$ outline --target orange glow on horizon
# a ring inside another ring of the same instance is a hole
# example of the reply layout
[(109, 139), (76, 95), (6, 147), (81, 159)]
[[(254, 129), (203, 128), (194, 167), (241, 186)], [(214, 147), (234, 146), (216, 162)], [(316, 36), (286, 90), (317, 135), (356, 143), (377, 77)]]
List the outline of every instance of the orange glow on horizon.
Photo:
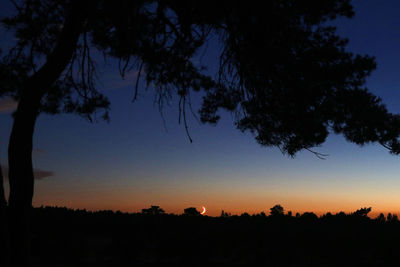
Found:
[(312, 212), (319, 216), (329, 212), (335, 214), (342, 211), (348, 214), (364, 207), (373, 207), (369, 217), (375, 217), (382, 213), (400, 214), (400, 195), (397, 191), (395, 185), (386, 190), (377, 190), (374, 184), (363, 187), (328, 186), (321, 188), (309, 186), (301, 187), (294, 185), (281, 187), (265, 186), (249, 186), (233, 183), (229, 188), (220, 184), (204, 186), (200, 184), (188, 185), (174, 184), (167, 186), (124, 186), (85, 188), (78, 183), (73, 186), (48, 186), (44, 183), (38, 183), (33, 203), (34, 207), (43, 206), (53, 206), (66, 207), (74, 209), (84, 209), (93, 211), (100, 210), (110, 210), (134, 213), (154, 205), (160, 206), (167, 213), (182, 214), (185, 208), (192, 207), (207, 207), (205, 215), (212, 216), (220, 216), (222, 211), (236, 216), (246, 212), (251, 215), (263, 212), (268, 215), (271, 207), (279, 203), (284, 209), (285, 213), (291, 211), (293, 216), (297, 213)]
[[(166, 213), (179, 215), (182, 214), (184, 209), (190, 206), (196, 206), (194, 205), (176, 206), (168, 205), (164, 205), (161, 203), (142, 204), (136, 203), (136, 205), (115, 205), (97, 203), (94, 206), (93, 203), (81, 204), (76, 203), (59, 201), (50, 201), (42, 202), (34, 201), (34, 207), (45, 206), (52, 206), (65, 207), (73, 209), (85, 209), (89, 211), (109, 210), (133, 213), (141, 212), (142, 208), (147, 208), (153, 205), (157, 205), (164, 209)], [(201, 215), (205, 215), (207, 212), (207, 216), (216, 217), (220, 216), (222, 211), (223, 211), (232, 215), (240, 215), (244, 213), (247, 213), (251, 215), (263, 212), (267, 215), (269, 215), (269, 208), (257, 207), (245, 207), (244, 205), (219, 207), (214, 205), (208, 205), (208, 208), (202, 207)], [(369, 206), (361, 205), (355, 209), (351, 207), (342, 209), (337, 209), (316, 210), (304, 208), (302, 209), (292, 209), (288, 206), (283, 205), (285, 214), (292, 211), (292, 216), (296, 216), (296, 213), (302, 214), (306, 212), (314, 212), (318, 217), (328, 213), (335, 214), (342, 212), (349, 214), (363, 207), (371, 207)], [(369, 218), (375, 218), (381, 213), (387, 215), (388, 213), (400, 215), (400, 209), (374, 209), (372, 206), (372, 210), (369, 214)], [(272, 204), (268, 206), (270, 207), (274, 206), (276, 204)]]

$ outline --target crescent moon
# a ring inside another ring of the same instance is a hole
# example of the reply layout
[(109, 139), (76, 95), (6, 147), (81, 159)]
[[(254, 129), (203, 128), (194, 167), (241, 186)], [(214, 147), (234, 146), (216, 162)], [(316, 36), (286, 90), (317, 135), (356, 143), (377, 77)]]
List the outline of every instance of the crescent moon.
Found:
[(203, 211), (199, 214), (204, 215), (206, 212), (207, 211), (205, 207), (204, 206), (202, 207)]

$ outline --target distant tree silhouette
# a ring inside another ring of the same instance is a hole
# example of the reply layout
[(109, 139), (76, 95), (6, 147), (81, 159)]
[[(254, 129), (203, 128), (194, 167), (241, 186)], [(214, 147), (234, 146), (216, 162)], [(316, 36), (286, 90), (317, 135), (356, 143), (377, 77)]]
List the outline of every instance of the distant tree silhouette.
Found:
[[(208, 0), (179, 1), (79, 0), (23, 0), (19, 2), (14, 1), (16, 13), (2, 20), (2, 24), (14, 33), (15, 46), (0, 60), (0, 96), (10, 96), (18, 101), (9, 142), (8, 154), (10, 193), (8, 201), (13, 265), (29, 266), (29, 218), (34, 188), (32, 161), (32, 138), (37, 117), (41, 113), (55, 114), (62, 112), (79, 114), (92, 122), (94, 114), (103, 111), (101, 117), (108, 120), (109, 100), (96, 89), (96, 65), (94, 51), (117, 61), (122, 78), (132, 69), (139, 71), (132, 98), (137, 99), (140, 78), (144, 78), (148, 87), (154, 87), (161, 106), (165, 98), (175, 94), (179, 99), (180, 114), (187, 130), (186, 110), (190, 107), (190, 92), (203, 90), (205, 94), (200, 112), (201, 122), (216, 123), (219, 119), (219, 110), (224, 109), (236, 114), (235, 124), (239, 130), (252, 132), (262, 146), (277, 146), (284, 153), (294, 156), (298, 150), (307, 149), (319, 156), (312, 148), (324, 142), (330, 131), (343, 135), (347, 140), (360, 145), (370, 142), (378, 142), (395, 153), (400, 153), (398, 138), (400, 129), (400, 117), (390, 114), (380, 100), (364, 88), (365, 79), (375, 67), (374, 59), (369, 56), (354, 55), (344, 50), (348, 41), (336, 35), (335, 28), (325, 23), (339, 16), (351, 17), (354, 13), (349, 0), (299, 1), (292, 0), (284, 1), (279, 0), (251, 2), (224, 0), (215, 2)], [(219, 59), (219, 70), (215, 77), (204, 74), (204, 67), (193, 64), (193, 58), (212, 36), (218, 36), (223, 49)]]
[(223, 210), (222, 209), (220, 217), (230, 217), (231, 215), (231, 213), (226, 212)]
[(245, 218), (250, 218), (250, 214), (246, 212), (245, 212), (241, 214), (240, 217)]
[(367, 208), (363, 207), (365, 208), (362, 208), (354, 212), (353, 215), (358, 216), (367, 217), (369, 212), (371, 211), (371, 207)]
[(270, 209), (270, 216), (280, 216), (284, 215), (284, 209), (281, 205), (277, 204), (279, 205), (276, 205), (271, 208)]
[(302, 219), (310, 221), (314, 220), (318, 220), (318, 216), (314, 213), (312, 212), (305, 212), (299, 217)]
[(146, 209), (142, 209), (142, 213), (144, 214), (151, 215), (158, 215), (165, 214), (165, 211), (158, 206), (151, 206), (150, 208)]
[(383, 223), (386, 222), (386, 219), (384, 214), (382, 213), (380, 213), (378, 217), (377, 216), (376, 221)]
[[(206, 262), (208, 266), (221, 266), (220, 257), (224, 258), (224, 266), (349, 266), (397, 266), (400, 231), (399, 225), (391, 222), (378, 223), (374, 220), (359, 220), (351, 213), (339, 218), (335, 215), (309, 218), (291, 219), (283, 215), (274, 220), (257, 216), (234, 216), (222, 219), (210, 216), (168, 216), (164, 216), (160, 225), (150, 216), (141, 216), (136, 213), (119, 215), (114, 212), (94, 212), (52, 207), (33, 208), (35, 220), (32, 231), (35, 236), (33, 243), (37, 252), (33, 256), (35, 266), (58, 266), (53, 263), (66, 261), (66, 266), (87, 266), (88, 250), (94, 254), (89, 266), (127, 266), (127, 262), (131, 262), (133, 266), (149, 266), (149, 255), (153, 255), (151, 266), (176, 266), (176, 262), (185, 262), (184, 266), (199, 266), (198, 251), (203, 251), (201, 262)], [(99, 244), (87, 244), (79, 241), (87, 240), (94, 237), (99, 240), (105, 237), (110, 241), (109, 245), (97, 251), (92, 250)], [(291, 259), (296, 254), (294, 261), (285, 259)]]
[(320, 219), (328, 220), (328, 221), (332, 219), (334, 215), (333, 215), (329, 212), (328, 212), (320, 217), (322, 218)]
[(387, 217), (387, 221), (390, 222), (398, 222), (399, 220), (397, 215), (396, 214), (392, 214), (391, 218), (390, 219), (389, 221), (389, 213)]
[(184, 215), (196, 216), (200, 215), (200, 212), (194, 207), (190, 207), (185, 209), (184, 210)]

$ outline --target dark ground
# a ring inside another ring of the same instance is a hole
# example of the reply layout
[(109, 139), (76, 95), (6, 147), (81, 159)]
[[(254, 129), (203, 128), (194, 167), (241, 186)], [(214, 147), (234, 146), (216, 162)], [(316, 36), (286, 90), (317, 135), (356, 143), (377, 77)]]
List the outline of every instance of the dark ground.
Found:
[(396, 219), (371, 219), (362, 215), (326, 215), (319, 218), (313, 214), (307, 213), (299, 217), (285, 215), (269, 216), (262, 215), (218, 217), (194, 216), (126, 214), (112, 211), (94, 212), (47, 207), (34, 209), (32, 232), (33, 236), (32, 260), (35, 266), (207, 266), (400, 266), (400, 222)]

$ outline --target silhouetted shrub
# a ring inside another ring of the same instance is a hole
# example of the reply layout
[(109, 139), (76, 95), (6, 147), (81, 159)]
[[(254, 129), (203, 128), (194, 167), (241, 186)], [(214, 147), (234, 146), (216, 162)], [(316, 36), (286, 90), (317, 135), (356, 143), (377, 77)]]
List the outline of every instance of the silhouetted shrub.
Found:
[(184, 215), (196, 216), (200, 215), (200, 212), (194, 207), (190, 207), (185, 209), (184, 210)]
[(150, 208), (146, 209), (142, 209), (142, 213), (144, 214), (151, 215), (158, 215), (165, 214), (165, 211), (158, 206), (151, 206)]

